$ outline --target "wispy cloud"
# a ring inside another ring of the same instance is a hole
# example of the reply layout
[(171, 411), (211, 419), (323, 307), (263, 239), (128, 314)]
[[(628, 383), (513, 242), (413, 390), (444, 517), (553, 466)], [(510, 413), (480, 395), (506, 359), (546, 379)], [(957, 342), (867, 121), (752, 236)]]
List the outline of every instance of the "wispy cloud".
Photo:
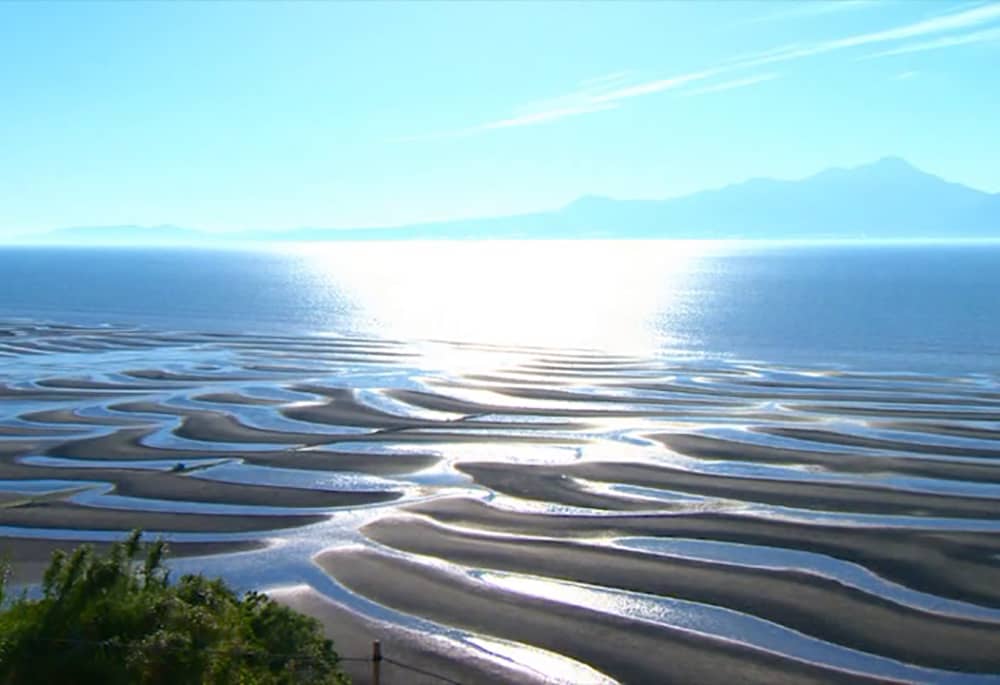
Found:
[(694, 89), (683, 92), (682, 95), (687, 96), (695, 96), (725, 91), (747, 87), (773, 80), (779, 77), (778, 74), (762, 74), (724, 82)]
[(973, 44), (978, 43), (1000, 41), (1000, 27), (996, 27), (962, 34), (946, 36), (935, 39), (910, 43), (894, 48), (870, 54), (859, 59), (865, 60), (892, 56)]
[(962, 11), (937, 16), (885, 30), (863, 33), (831, 40), (802, 45), (793, 45), (783, 50), (771, 51), (747, 58), (742, 62), (742, 66), (757, 66), (770, 63), (790, 61), (853, 48), (920, 38), (937, 34), (966, 29), (974, 28), (1000, 20), (1000, 3), (973, 7)]
[(567, 111), (587, 108), (601, 103), (601, 98), (612, 92), (638, 80), (634, 71), (621, 71), (615, 73), (584, 80), (578, 84), (577, 90), (554, 97), (534, 101), (515, 107), (512, 112), (513, 118), (522, 118), (550, 111)]
[(531, 113), (491, 122), (474, 127), (473, 131), (481, 131), (508, 128), (536, 124), (569, 117), (618, 108), (617, 104), (613, 102), (591, 102), (575, 106), (565, 107), (558, 109), (553, 109)]
[[(625, 85), (626, 79), (606, 80), (600, 76), (597, 88), (587, 88), (546, 100), (533, 102), (514, 109), (512, 116), (466, 128), (436, 133), (396, 138), (389, 142), (413, 142), (464, 137), (493, 130), (535, 125), (586, 114), (617, 109), (620, 101), (678, 88), (726, 71), (720, 67), (667, 78)], [(595, 80), (589, 79), (580, 85), (586, 84)]]
[(388, 141), (393, 143), (418, 142), (466, 137), (494, 130), (539, 124), (560, 119), (607, 110), (616, 109), (619, 105), (613, 101), (599, 101), (596, 96), (581, 91), (516, 108), (512, 116), (470, 127), (439, 132), (394, 138)]
[[(902, 43), (867, 57), (873, 58), (1000, 39), (1000, 27), (982, 28), (1000, 20), (1000, 3), (966, 5), (963, 9), (878, 31), (861, 33), (834, 39), (809, 43), (796, 43), (742, 56), (702, 70), (646, 81), (636, 81), (636, 73), (628, 71), (619, 71), (583, 81), (575, 92), (516, 108), (510, 116), (467, 128), (427, 135), (399, 138), (395, 141), (428, 140), (469, 136), (493, 130), (535, 125), (581, 115), (616, 109), (621, 101), (668, 91), (730, 73), (771, 64), (783, 63), (846, 50), (889, 43)], [(688, 95), (718, 92), (751, 85), (775, 78), (772, 74), (755, 76), (708, 85), (695, 91), (686, 91)]]
[(916, 77), (919, 73), (918, 71), (911, 70), (907, 71), (901, 72), (892, 77), (895, 80), (908, 80)]
[(847, 47), (920, 37), (932, 34), (974, 27), (1000, 19), (1000, 2), (984, 5), (978, 5), (966, 10), (939, 15), (923, 20), (892, 29), (863, 34), (833, 42)]
[(617, 89), (605, 94), (595, 97), (596, 102), (611, 102), (648, 95), (680, 87), (694, 81), (703, 80), (718, 73), (722, 70), (716, 68), (637, 84)]
[(584, 80), (581, 85), (588, 88), (598, 88), (612, 86), (623, 82), (634, 77), (636, 72), (629, 70), (623, 70)]

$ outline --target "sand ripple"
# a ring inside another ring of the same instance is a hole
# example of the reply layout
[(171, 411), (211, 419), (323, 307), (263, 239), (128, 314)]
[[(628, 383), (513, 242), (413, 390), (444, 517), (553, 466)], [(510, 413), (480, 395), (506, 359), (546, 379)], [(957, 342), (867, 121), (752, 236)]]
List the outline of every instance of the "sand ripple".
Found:
[(223, 573), (243, 587), (309, 586), (329, 599), (385, 624), (432, 632), (495, 663), (517, 662), (518, 673), (548, 676), (557, 655), (587, 665), (579, 671), (626, 682), (991, 682), (1000, 674), (1000, 395), (996, 378), (860, 372), (457, 344), (355, 339), (197, 334), (17, 323), (0, 327), (0, 545), (14, 561), (16, 580), (36, 578), (45, 553), (69, 540), (107, 541), (138, 525), (176, 542), (180, 567)]

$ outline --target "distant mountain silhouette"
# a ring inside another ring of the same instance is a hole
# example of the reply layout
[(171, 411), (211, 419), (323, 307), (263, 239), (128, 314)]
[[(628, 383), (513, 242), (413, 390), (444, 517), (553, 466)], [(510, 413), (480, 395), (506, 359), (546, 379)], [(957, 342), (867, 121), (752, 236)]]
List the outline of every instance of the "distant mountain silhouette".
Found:
[(890, 158), (852, 169), (830, 169), (798, 182), (759, 179), (666, 201), (617, 203), (588, 197), (562, 210), (579, 226), (589, 223), (597, 231), (617, 220), (628, 222), (636, 230), (648, 236), (661, 231), (673, 237), (704, 238), (899, 238), (1000, 237), (1000, 197), (949, 182), (921, 171), (898, 158)]
[(73, 227), (54, 230), (38, 236), (32, 236), (26, 241), (57, 245), (116, 245), (125, 244), (148, 245), (184, 245), (205, 242), (214, 239), (214, 235), (193, 229), (183, 228), (171, 225), (146, 226), (132, 225), (116, 225), (93, 227)]
[(721, 188), (665, 200), (622, 200), (586, 195), (559, 210), (515, 216), (460, 220), (395, 227), (355, 229), (295, 229), (284, 231), (244, 231), (230, 234), (202, 233), (170, 226), (87, 228), (65, 229), (46, 234), (41, 242), (80, 244), (196, 244), (217, 242), (443, 239), (489, 239), (658, 238), (805, 239), (1000, 238), (1000, 194), (991, 194), (947, 181), (918, 169), (901, 159), (891, 157), (851, 169), (830, 169), (798, 181), (755, 179)]

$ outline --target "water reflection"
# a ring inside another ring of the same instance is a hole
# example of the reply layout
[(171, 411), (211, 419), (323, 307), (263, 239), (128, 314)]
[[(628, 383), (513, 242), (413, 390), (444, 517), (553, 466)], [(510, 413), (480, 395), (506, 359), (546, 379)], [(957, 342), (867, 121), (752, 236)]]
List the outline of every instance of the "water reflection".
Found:
[(347, 328), (391, 337), (472, 341), (506, 344), (596, 348), (643, 353), (659, 347), (691, 347), (691, 341), (672, 336), (670, 322), (685, 315), (689, 308), (709, 306), (699, 288), (706, 256), (724, 249), (724, 244), (693, 241), (672, 243), (516, 242), (327, 244), (294, 249), (302, 258), (313, 292), (323, 292), (330, 303), (349, 303)]

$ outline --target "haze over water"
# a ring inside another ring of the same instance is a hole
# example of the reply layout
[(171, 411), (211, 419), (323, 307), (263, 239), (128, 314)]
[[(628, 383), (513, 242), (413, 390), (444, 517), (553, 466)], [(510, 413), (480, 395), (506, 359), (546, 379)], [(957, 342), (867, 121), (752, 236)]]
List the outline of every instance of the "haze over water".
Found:
[(838, 365), (901, 371), (995, 371), (1000, 354), (1000, 244), (772, 244), (696, 242), (501, 242), (349, 243), (306, 245), (271, 251), (16, 248), (0, 251), (0, 269), (6, 282), (0, 292), (3, 316), (89, 324), (114, 323), (174, 330), (352, 335), (601, 349), (619, 352), (665, 352), (683, 356), (716, 356), (812, 366)]

